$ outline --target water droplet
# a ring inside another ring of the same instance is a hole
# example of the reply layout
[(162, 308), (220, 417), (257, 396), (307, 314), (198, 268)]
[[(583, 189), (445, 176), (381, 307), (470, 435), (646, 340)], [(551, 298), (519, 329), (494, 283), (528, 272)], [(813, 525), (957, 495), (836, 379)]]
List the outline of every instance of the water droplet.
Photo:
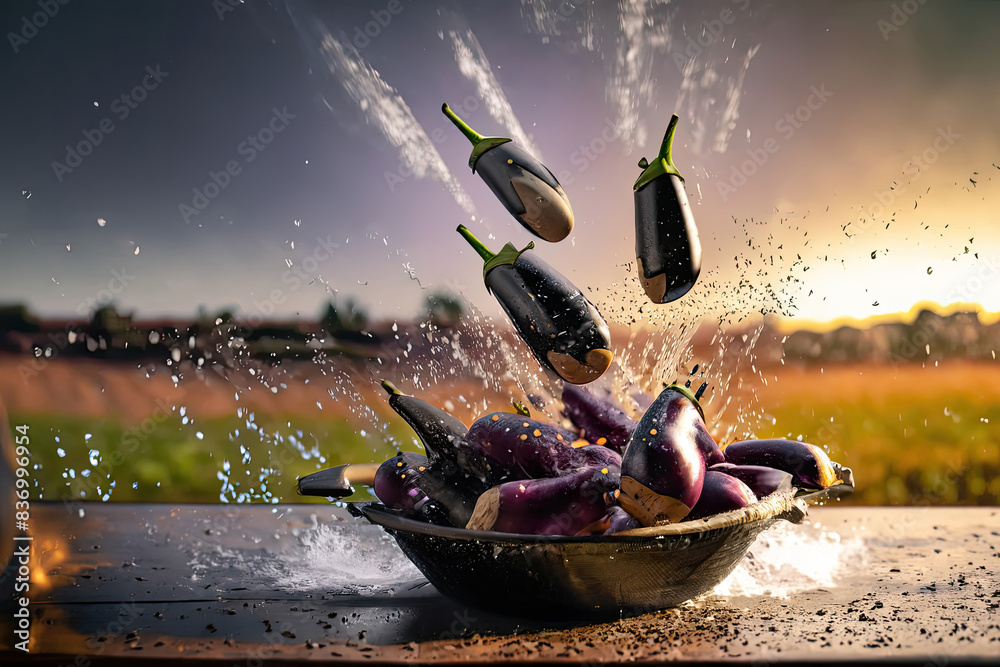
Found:
[(105, 227), (107, 223), (105, 219), (103, 218), (98, 218), (97, 220), (97, 224), (101, 227)]

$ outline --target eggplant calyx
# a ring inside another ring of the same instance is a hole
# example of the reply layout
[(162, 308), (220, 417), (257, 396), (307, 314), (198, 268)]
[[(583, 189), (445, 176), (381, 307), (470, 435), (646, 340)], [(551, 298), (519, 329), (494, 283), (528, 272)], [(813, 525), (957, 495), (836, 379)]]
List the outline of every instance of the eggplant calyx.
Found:
[(676, 384), (672, 384), (668, 388), (679, 393), (692, 402), (697, 409), (704, 423), (707, 423), (704, 412), (699, 400), (695, 396), (690, 389), (682, 385)]
[(671, 153), (674, 136), (679, 118), (675, 113), (671, 119), (662, 142), (658, 156), (648, 163), (644, 157), (638, 165), (644, 169), (633, 186), (633, 190), (637, 191), (655, 179), (665, 174), (677, 176), (683, 183), (684, 179), (673, 162)]
[(442, 111), (470, 141), (473, 146), (473, 150), (470, 156), (469, 165), (473, 172), (475, 172), (475, 166), (482, 154), (495, 147), (504, 143), (511, 142), (512, 138), (498, 137), (485, 137), (474, 130), (457, 116), (445, 102), (442, 106)]
[(485, 263), (483, 273), (484, 279), (492, 269), (505, 264), (513, 264), (520, 255), (534, 247), (534, 242), (530, 242), (523, 249), (519, 250), (509, 242), (496, 254), (491, 251), (463, 225), (459, 224), (457, 230), (470, 244), (483, 259)]
[(512, 406), (517, 414), (521, 415), (530, 419), (531, 415), (530, 410), (521, 402), (516, 400), (512, 400)]
[(386, 391), (390, 396), (402, 396), (404, 395), (394, 384), (387, 380), (382, 380), (381, 385)]

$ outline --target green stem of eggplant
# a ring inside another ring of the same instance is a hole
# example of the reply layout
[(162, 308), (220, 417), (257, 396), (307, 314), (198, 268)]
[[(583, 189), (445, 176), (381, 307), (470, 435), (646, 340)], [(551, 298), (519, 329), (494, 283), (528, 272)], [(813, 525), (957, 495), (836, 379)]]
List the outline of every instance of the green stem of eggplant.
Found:
[(676, 384), (672, 384), (669, 388), (674, 390), (681, 394), (694, 404), (702, 418), (703, 422), (707, 423), (704, 412), (699, 400), (695, 396), (690, 389), (682, 385)]
[(455, 114), (446, 103), (442, 105), (442, 111), (458, 128), (470, 141), (474, 146), (483, 139), (483, 136), (478, 133), (470, 127)]
[(676, 128), (679, 121), (678, 115), (674, 114), (671, 119), (666, 130), (664, 138), (662, 142), (658, 157), (666, 161), (669, 168), (676, 172), (678, 172), (672, 160), (672, 145)]
[(456, 230), (465, 238), (481, 257), (484, 261), (488, 262), (495, 257), (495, 253), (491, 251), (480, 241), (463, 225), (459, 225)]
[(397, 395), (402, 395), (402, 392), (391, 382), (386, 380), (382, 380), (381, 383), (382, 386), (387, 392), (390, 396)]

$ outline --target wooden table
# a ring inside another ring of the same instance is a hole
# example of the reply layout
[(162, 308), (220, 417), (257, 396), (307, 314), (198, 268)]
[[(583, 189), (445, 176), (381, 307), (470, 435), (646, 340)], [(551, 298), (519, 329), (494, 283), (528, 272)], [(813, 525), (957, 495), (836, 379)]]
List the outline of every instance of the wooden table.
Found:
[[(380, 530), (336, 507), (317, 505), (268, 506), (87, 504), (72, 506), (32, 504), (30, 654), (14, 650), (14, 569), (4, 574), (0, 664), (16, 661), (61, 665), (130, 664), (141, 658), (256, 667), (261, 661), (430, 662), (495, 661), (599, 662), (627, 660), (754, 663), (760, 665), (790, 661), (892, 661), (941, 667), (970, 663), (994, 664), (1000, 653), (1000, 508), (812, 508), (806, 524), (772, 529), (754, 547), (739, 580), (726, 584), (732, 594), (742, 586), (787, 588), (788, 595), (710, 595), (676, 609), (594, 626), (500, 617), (441, 597)], [(794, 569), (797, 564), (817, 570), (813, 580)], [(832, 575), (824, 565), (827, 558), (841, 569)], [(783, 555), (791, 564), (777, 569)]]

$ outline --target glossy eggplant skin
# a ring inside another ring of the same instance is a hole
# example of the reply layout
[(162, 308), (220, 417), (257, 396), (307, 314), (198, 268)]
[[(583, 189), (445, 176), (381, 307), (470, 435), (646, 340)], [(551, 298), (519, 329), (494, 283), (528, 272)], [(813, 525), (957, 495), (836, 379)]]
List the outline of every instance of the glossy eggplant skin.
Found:
[(536, 236), (550, 242), (557, 242), (566, 238), (573, 229), (574, 215), (567, 196), (559, 182), (549, 170), (515, 142), (511, 141), (496, 146), (483, 153), (476, 162), (474, 169), (510, 213), (523, 227)]
[(629, 513), (647, 526), (663, 521), (678, 522), (685, 518), (698, 501), (703, 487), (706, 463), (698, 442), (698, 436), (705, 423), (689, 391), (674, 385), (663, 390), (650, 406), (638, 423), (626, 448), (622, 463), (619, 502)]
[(389, 394), (389, 404), (416, 432), (424, 446), (428, 457), (437, 472), (453, 483), (463, 483), (469, 493), (479, 493), (505, 480), (510, 472), (499, 466), (483, 449), (481, 445), (467, 437), (469, 429), (459, 420), (443, 410), (418, 398), (403, 394), (389, 382), (383, 381), (383, 386)]
[(585, 467), (606, 467), (619, 471), (621, 464), (620, 456), (608, 448), (595, 445), (573, 446), (573, 434), (558, 426), (538, 421), (513, 413), (497, 412), (483, 417), (476, 421), (469, 430), (468, 438), (482, 445), (484, 450), (502, 467), (510, 471), (511, 479), (530, 479), (556, 477), (567, 474)]
[(791, 474), (771, 467), (752, 465), (738, 465), (730, 463), (721, 463), (712, 466), (707, 470), (722, 472), (738, 479), (749, 487), (758, 499), (768, 496), (773, 493), (790, 491), (793, 487)]
[(743, 508), (755, 502), (757, 498), (752, 490), (740, 480), (717, 470), (708, 470), (705, 474), (704, 484), (699, 500), (685, 519), (690, 520), (710, 517), (721, 513)]
[(388, 507), (402, 510), (416, 518), (441, 525), (464, 526), (470, 518), (479, 494), (469, 492), (460, 485), (453, 484), (435, 468), (425, 456), (413, 453), (400, 453), (382, 463), (376, 473), (374, 481), (374, 491), (381, 502)]
[(481, 495), (466, 527), (472, 530), (489, 530), (512, 533), (544, 535), (574, 535), (602, 517), (607, 511), (609, 496), (618, 485), (619, 479), (617, 472), (606, 467), (600, 468), (594, 466), (556, 477), (505, 482)]
[(634, 185), (635, 222), (637, 267), (640, 281), (649, 299), (656, 304), (668, 303), (680, 298), (693, 287), (700, 273), (702, 249), (693, 214), (685, 191), (683, 179), (672, 162), (671, 150), (674, 132), (679, 118), (675, 115), (671, 119), (658, 156), (647, 165), (645, 158), (639, 164), (644, 170)]
[(775, 468), (791, 474), (793, 478), (792, 484), (798, 488), (825, 489), (838, 482), (838, 477), (828, 456), (821, 448), (799, 441), (779, 439), (765, 439), (763, 440), (750, 440), (732, 443), (724, 450), (726, 461), (739, 465), (755, 465)]
[(556, 242), (566, 238), (573, 228), (574, 215), (566, 193), (550, 170), (508, 137), (486, 137), (473, 130), (450, 109), (447, 104), (442, 104), (442, 111), (474, 145), (469, 161), (470, 168), (481, 176), (491, 190), (513, 217), (529, 232), (547, 241)]
[(576, 286), (533, 253), (524, 252), (511, 264), (501, 264), (491, 269), (485, 276), (486, 286), (494, 295), (540, 364), (549, 369), (565, 381), (574, 384), (584, 384), (597, 379), (609, 368), (613, 357), (608, 326), (596, 308)]
[(603, 445), (622, 454), (636, 426), (636, 421), (632, 419), (609, 398), (599, 398), (586, 389), (567, 383), (563, 389), (562, 398), (564, 405), (563, 413), (575, 426), (583, 431), (583, 437), (592, 443)]

